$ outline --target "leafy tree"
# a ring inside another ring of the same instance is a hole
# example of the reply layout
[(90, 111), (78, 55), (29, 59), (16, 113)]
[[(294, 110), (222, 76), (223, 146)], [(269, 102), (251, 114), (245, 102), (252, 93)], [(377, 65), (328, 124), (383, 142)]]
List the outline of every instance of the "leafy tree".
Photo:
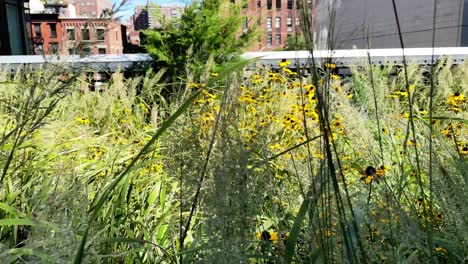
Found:
[[(158, 68), (167, 68), (166, 76), (171, 81), (177, 81), (185, 78), (189, 73), (196, 78), (206, 71), (215, 71), (225, 63), (231, 60), (236, 59), (243, 49), (249, 45), (253, 35), (250, 30), (242, 34), (241, 29), (243, 19), (240, 15), (240, 7), (223, 0), (206, 0), (204, 1), (195, 1), (185, 8), (181, 18), (176, 20), (172, 23), (164, 24), (162, 29), (154, 29), (145, 31), (145, 47), (149, 53), (155, 58), (155, 66)], [(211, 60), (213, 63), (207, 68), (207, 62)]]
[(286, 45), (284, 49), (285, 50), (291, 51), (292, 50), (307, 50), (306, 40), (305, 39), (303, 35), (292, 35), (294, 36), (289, 36), (286, 40)]

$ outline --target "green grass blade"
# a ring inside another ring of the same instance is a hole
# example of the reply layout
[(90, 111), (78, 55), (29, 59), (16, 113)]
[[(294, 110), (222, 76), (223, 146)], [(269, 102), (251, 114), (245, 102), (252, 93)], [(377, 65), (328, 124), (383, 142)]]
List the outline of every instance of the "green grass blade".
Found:
[(117, 177), (112, 183), (107, 186), (100, 197), (96, 201), (91, 209), (92, 213), (86, 229), (84, 233), (74, 261), (74, 263), (82, 263), (84, 256), (84, 249), (86, 242), (91, 222), (97, 217), (99, 211), (119, 183), (130, 171), (137, 161), (143, 157), (150, 150), (152, 145), (167, 131), (176, 120), (180, 116), (188, 109), (199, 95), (202, 91), (197, 91), (172, 115), (166, 120), (151, 139), (142, 149), (136, 156), (132, 161)]
[[(296, 246), (302, 223), (305, 218), (306, 214), (307, 213), (311, 202), (310, 198), (306, 198), (302, 203), (291, 230), (288, 238), (286, 239), (285, 244), (286, 247), (285, 252), (284, 259), (284, 263), (288, 264), (292, 263), (293, 255), (294, 257), (295, 246)], [(310, 191), (306, 197), (311, 197)]]
[(10, 219), (0, 219), (0, 226), (6, 226), (23, 225), (34, 226), (35, 224), (32, 220), (28, 219), (23, 219), (14, 218)]

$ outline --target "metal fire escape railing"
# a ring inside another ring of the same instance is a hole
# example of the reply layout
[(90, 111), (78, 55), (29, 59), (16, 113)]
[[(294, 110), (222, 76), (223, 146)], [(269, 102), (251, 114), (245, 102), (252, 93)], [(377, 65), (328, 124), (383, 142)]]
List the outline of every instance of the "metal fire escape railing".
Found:
[[(413, 63), (421, 65), (431, 65), (433, 58), (435, 62), (442, 57), (446, 56), (451, 64), (459, 64), (468, 59), (468, 48), (458, 47), (453, 48), (410, 48), (405, 50), (399, 49), (346, 50), (326, 51), (322, 50), (314, 51), (314, 58), (319, 67), (325, 62), (334, 62), (339, 71), (345, 74), (349, 71), (349, 66), (362, 66), (368, 64), (368, 54), (370, 55), (372, 65), (403, 65), (403, 56), (408, 63)], [(93, 55), (84, 57), (76, 56), (43, 56), (39, 55), (31, 56), (0, 56), (0, 69), (4, 70), (7, 69), (14, 72), (20, 67), (28, 66), (34, 68), (42, 67), (45, 65), (55, 65), (63, 68), (67, 70), (78, 70), (90, 72), (106, 72), (110, 73), (118, 71), (125, 72), (139, 72), (148, 68), (151, 64), (153, 60), (148, 54), (124, 54), (122, 55)], [(291, 61), (290, 68), (308, 68), (311, 61), (311, 54), (307, 51), (273, 51), (269, 52), (249, 52), (242, 54), (241, 58), (254, 60), (249, 68), (257, 67), (278, 68), (278, 62), (284, 59)]]

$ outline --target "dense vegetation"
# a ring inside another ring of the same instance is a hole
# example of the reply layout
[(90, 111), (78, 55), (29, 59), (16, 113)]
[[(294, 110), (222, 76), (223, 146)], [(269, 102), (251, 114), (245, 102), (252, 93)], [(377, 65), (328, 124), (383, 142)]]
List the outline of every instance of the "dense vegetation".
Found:
[[(223, 18), (219, 12), (237, 14), (237, 8), (213, 0), (189, 7), (182, 24), (170, 24), (162, 31), (147, 32), (149, 50), (155, 58), (159, 71), (150, 70), (139, 76), (126, 79), (117, 72), (100, 92), (92, 91), (84, 73), (67, 74), (52, 64), (44, 64), (40, 70), (19, 69), (15, 75), (6, 70), (0, 72), (0, 259), (3, 263), (269, 263), (462, 263), (468, 259), (467, 197), (468, 165), (468, 64), (452, 65), (441, 60), (430, 72), (418, 66), (377, 68), (373, 67), (354, 68), (352, 77), (337, 76), (334, 63), (317, 60), (321, 75), (301, 75), (290, 69), (288, 61), (279, 61), (277, 69), (244, 67), (250, 63), (229, 57), (248, 42), (237, 35), (240, 18)], [(312, 37), (290, 39), (291, 48), (304, 46)]]
[(116, 73), (104, 92), (83, 92), (84, 82), (75, 76), (64, 76), (49, 68), (33, 73), (24, 71), (12, 77), (5, 72), (1, 75), (0, 93), (1, 137), (0, 141), (1, 193), (0, 212), (1, 250), (0, 257), (4, 263), (14, 261), (67, 263), (76, 258), (85, 262), (166, 263), (184, 262), (227, 263), (251, 262), (256, 263), (365, 262), (425, 262), (432, 256), (441, 263), (461, 263), (466, 257), (467, 220), (466, 195), (468, 140), (466, 130), (467, 110), (468, 68), (465, 64), (452, 71), (448, 66), (441, 67), (436, 76), (437, 87), (430, 108), (429, 85), (417, 67), (409, 67), (410, 88), (406, 92), (402, 74), (392, 75), (390, 70), (374, 70), (374, 86), (369, 79), (368, 69), (361, 69), (351, 78), (341, 78), (331, 73), (334, 64), (327, 64), (327, 73), (316, 86), (287, 68), (287, 62), (279, 62), (283, 66), (279, 72), (259, 68), (245, 78), (241, 72), (230, 69), (205, 83), (187, 83), (185, 92), (178, 100), (162, 105), (142, 100), (157, 96), (165, 84), (157, 82), (162, 73), (149, 72), (144, 76), (127, 79)]

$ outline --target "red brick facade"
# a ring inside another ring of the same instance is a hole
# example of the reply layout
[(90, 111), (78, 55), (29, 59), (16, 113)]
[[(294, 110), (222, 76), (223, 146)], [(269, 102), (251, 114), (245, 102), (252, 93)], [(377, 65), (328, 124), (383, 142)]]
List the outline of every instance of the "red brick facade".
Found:
[[(281, 49), (285, 47), (287, 36), (294, 36), (299, 20), (297, 9), (297, 1), (303, 1), (301, 0), (247, 0), (242, 8), (242, 14), (246, 16), (246, 20), (244, 24), (244, 28), (251, 27), (259, 31), (260, 35), (259, 41), (250, 49), (257, 51), (264, 51)], [(241, 0), (235, 0), (236, 4)]]
[(62, 18), (63, 36), (66, 53), (71, 55), (76, 54), (123, 54), (123, 43), (121, 25), (116, 22), (103, 19), (70, 18), (69, 18)]
[(33, 40), (33, 54), (37, 55), (48, 54), (56, 54), (60, 53), (61, 46), (62, 40), (62, 26), (61, 22), (58, 18), (58, 14), (31, 14), (31, 29)]

